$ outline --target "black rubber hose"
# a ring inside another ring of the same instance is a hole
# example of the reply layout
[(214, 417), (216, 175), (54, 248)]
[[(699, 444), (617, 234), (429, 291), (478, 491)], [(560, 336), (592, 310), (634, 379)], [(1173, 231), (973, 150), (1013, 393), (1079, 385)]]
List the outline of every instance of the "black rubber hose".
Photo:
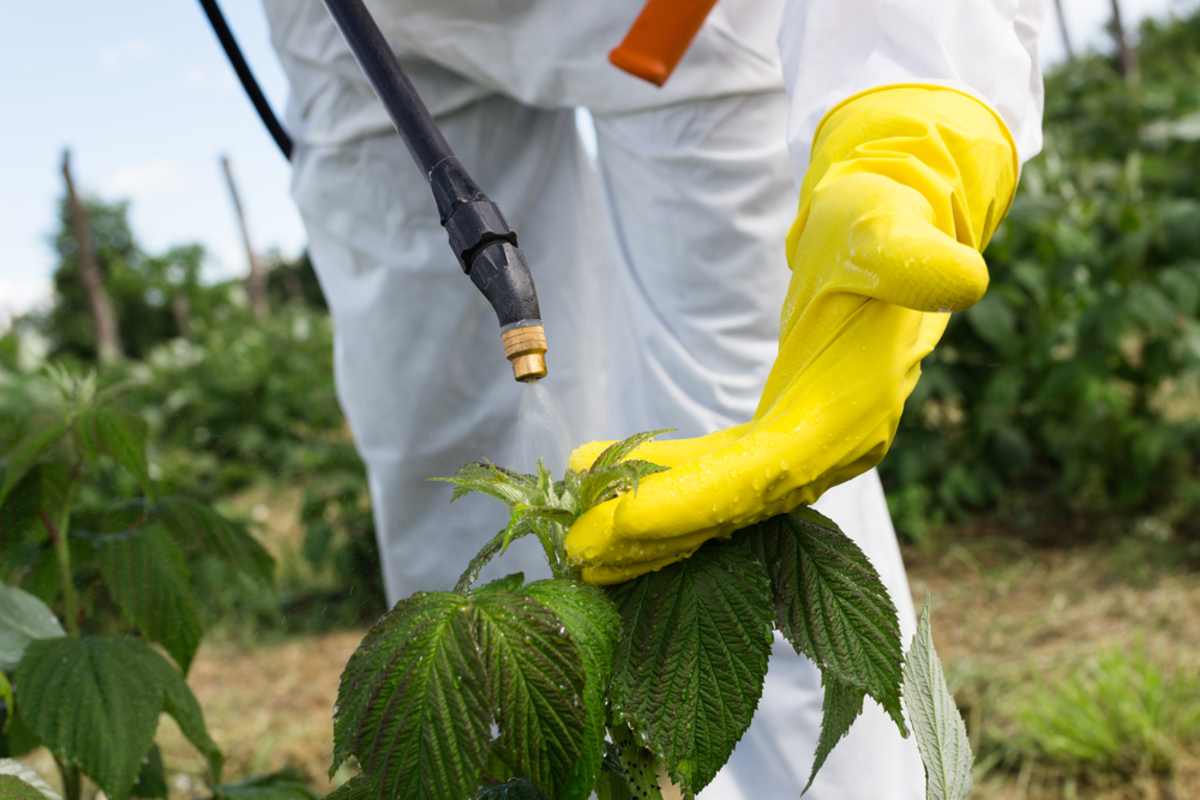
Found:
[(493, 306), (502, 327), (540, 324), (540, 312), (534, 287), (525, 259), (517, 245), (517, 236), (498, 207), (488, 199), (458, 161), (362, 0), (324, 0), (324, 3), (429, 185), (453, 250), (462, 267)]
[(263, 94), (240, 49), (218, 5), (216, 0), (199, 0), (211, 26), (236, 73), (244, 89), (261, 119), (285, 157), (290, 161), (293, 148), (293, 142), (278, 120)]

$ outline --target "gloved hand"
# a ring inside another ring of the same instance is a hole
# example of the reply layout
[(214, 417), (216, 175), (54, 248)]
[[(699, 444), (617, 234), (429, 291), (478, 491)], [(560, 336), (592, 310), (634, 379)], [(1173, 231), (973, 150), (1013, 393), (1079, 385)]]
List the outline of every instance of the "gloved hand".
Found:
[[(802, 187), (798, 216), (787, 236), (787, 256), (793, 274), (783, 309), (779, 351), (752, 422), (699, 438), (647, 443), (631, 455), (672, 468), (642, 480), (638, 489), (587, 511), (565, 538), (569, 555), (583, 565), (583, 580), (596, 584), (617, 583), (685, 558), (706, 541), (817, 500), (824, 491), (869, 469), (881, 460), (892, 441), (905, 401), (920, 375), (920, 363), (941, 337), (951, 312), (964, 310), (979, 300), (989, 283), (982, 251), (1010, 205), (1018, 173), (1016, 148), (1006, 127), (989, 108), (966, 94), (934, 86), (896, 86), (874, 90), (851, 98), (828, 113), (817, 130), (810, 167)], [(586, 469), (607, 443), (591, 443), (572, 454), (571, 468)]]

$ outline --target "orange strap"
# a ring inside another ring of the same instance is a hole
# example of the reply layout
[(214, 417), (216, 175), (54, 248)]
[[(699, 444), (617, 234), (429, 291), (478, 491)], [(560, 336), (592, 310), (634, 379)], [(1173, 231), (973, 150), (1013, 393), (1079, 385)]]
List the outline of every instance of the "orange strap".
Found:
[(622, 43), (609, 53), (609, 61), (624, 71), (661, 87), (666, 81), (700, 29), (717, 0), (648, 0)]

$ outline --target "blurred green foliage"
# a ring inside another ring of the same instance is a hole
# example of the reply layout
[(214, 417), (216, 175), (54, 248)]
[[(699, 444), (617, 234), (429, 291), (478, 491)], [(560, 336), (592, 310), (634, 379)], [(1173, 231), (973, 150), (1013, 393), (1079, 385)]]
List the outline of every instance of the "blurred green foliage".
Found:
[(1141, 27), (1140, 79), (1126, 83), (1117, 72), (1114, 58), (1093, 54), (1046, 77), (1045, 151), (1025, 165), (1013, 209), (986, 252), (992, 282), (986, 297), (968, 312), (954, 316), (940, 346), (923, 364), (924, 376), (910, 400), (893, 448), (880, 467), (898, 529), (918, 541), (938, 526), (997, 508), (1020, 522), (1051, 521), (1064, 515), (1138, 514), (1151, 510), (1180, 527), (1200, 500), (1200, 143), (1200, 15)]

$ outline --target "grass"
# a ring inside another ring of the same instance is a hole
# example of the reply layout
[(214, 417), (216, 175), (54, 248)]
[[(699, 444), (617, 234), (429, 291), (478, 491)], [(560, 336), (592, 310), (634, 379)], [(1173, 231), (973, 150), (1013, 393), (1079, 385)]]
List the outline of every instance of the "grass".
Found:
[(952, 689), (966, 719), (977, 761), (976, 798), (990, 800), (1064, 800), (1081, 797), (1112, 800), (1200, 797), (1200, 694), (1196, 666), (1200, 661), (1200, 572), (1195, 571), (1195, 547), (1128, 536), (1116, 540), (1064, 547), (1032, 546), (1024, 533), (978, 526), (961, 530), (924, 551), (906, 551), (914, 594), (932, 593), (934, 636)]

